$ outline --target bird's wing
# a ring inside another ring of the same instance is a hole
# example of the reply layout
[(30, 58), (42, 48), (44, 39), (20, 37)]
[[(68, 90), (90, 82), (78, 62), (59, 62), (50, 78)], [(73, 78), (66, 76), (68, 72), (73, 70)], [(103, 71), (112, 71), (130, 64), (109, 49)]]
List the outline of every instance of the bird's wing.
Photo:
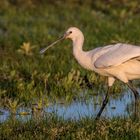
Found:
[(117, 44), (113, 45), (115, 46), (109, 47), (109, 48), (107, 52), (103, 54), (98, 57), (94, 64), (96, 68), (105, 68), (113, 66), (117, 66), (131, 59), (138, 57), (140, 57), (140, 47), (132, 45), (119, 43)]

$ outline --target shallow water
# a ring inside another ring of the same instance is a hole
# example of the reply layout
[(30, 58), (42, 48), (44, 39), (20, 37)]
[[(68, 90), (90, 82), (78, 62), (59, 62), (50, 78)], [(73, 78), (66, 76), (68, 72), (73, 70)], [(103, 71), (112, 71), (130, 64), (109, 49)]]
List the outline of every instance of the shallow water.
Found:
[[(73, 119), (77, 120), (83, 117), (95, 117), (101, 106), (101, 104), (99, 104), (99, 101), (104, 98), (102, 95), (97, 95), (99, 96), (91, 96), (89, 99), (80, 101), (81, 100), (74, 101), (69, 104), (61, 103), (57, 103), (53, 104), (46, 108), (44, 106), (44, 110), (39, 113), (40, 112), (36, 113), (41, 115), (38, 116), (42, 116), (46, 114), (56, 113), (59, 117), (63, 117), (65, 119)], [(118, 97), (114, 99), (111, 97), (109, 102), (102, 115), (102, 117), (110, 118), (120, 116), (128, 116), (132, 114), (131, 104), (133, 103), (134, 99), (134, 98), (131, 92), (129, 91), (127, 91), (123, 93), (118, 95)], [(30, 108), (19, 108), (17, 112), (29, 112), (29, 114), (27, 115), (18, 115), (20, 114), (14, 115), (14, 119), (15, 118), (21, 121), (26, 121), (31, 119), (34, 117)], [(11, 114), (8, 110), (2, 109), (0, 109), (0, 122), (3, 122), (11, 118)], [(96, 100), (96, 104), (95, 102)]]
[[(85, 102), (73, 102), (68, 106), (63, 105), (59, 104), (55, 104), (55, 105), (46, 109), (44, 109), (48, 112), (50, 112), (55, 111), (59, 116), (63, 116), (66, 119), (79, 119), (80, 117), (84, 117), (88, 116), (93, 117), (96, 115), (99, 110), (101, 105), (97, 104), (94, 104), (93, 99), (94, 98), (90, 98), (88, 101), (88, 104), (85, 100)], [(125, 94), (121, 97), (117, 99), (111, 99), (105, 110), (102, 115), (103, 116), (111, 118), (117, 116), (124, 116), (128, 115), (128, 111), (127, 113), (126, 109), (129, 104), (131, 104), (132, 98), (131, 94), (129, 93)], [(97, 100), (98, 100), (99, 96), (96, 96)]]

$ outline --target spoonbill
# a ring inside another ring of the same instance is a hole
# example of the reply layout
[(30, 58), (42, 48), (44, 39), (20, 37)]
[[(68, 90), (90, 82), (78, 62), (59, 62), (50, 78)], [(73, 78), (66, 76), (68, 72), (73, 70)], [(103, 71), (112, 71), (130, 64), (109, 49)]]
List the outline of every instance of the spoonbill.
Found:
[[(79, 29), (75, 27), (70, 27), (64, 34), (63, 36), (53, 43), (40, 51), (41, 54), (45, 52), (46, 50), (54, 45), (60, 41), (66, 39), (71, 39), (73, 44), (73, 54), (76, 59), (80, 65), (86, 69), (93, 71), (108, 78), (108, 89), (100, 109), (98, 113), (97, 114), (96, 119), (99, 119), (104, 109), (108, 102), (109, 98), (110, 88), (116, 80), (119, 80), (126, 84), (131, 90), (133, 92), (135, 99), (135, 104), (139, 98), (139, 94), (135, 87), (133, 85), (131, 81), (135, 79), (140, 79), (140, 47), (134, 45), (119, 43), (102, 47), (99, 47), (89, 51), (83, 51), (82, 47), (83, 47), (84, 40), (84, 36), (80, 29)], [(136, 103), (135, 105), (135, 109), (136, 107)]]

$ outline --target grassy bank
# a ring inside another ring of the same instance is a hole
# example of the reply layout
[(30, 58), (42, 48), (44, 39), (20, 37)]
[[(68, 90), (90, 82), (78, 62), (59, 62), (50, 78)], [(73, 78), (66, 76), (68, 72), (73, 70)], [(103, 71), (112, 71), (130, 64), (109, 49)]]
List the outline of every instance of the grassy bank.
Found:
[(82, 119), (78, 121), (69, 120), (65, 121), (63, 119), (55, 117), (56, 116), (50, 116), (43, 120), (35, 120), (29, 121), (25, 123), (22, 123), (11, 119), (11, 120), (0, 125), (0, 132), (1, 140), (9, 139), (13, 140), (18, 139), (22, 140), (25, 139), (42, 139), (40, 140), (47, 139), (53, 140), (56, 139), (62, 139), (67, 140), (71, 139), (82, 140), (89, 140), (93, 139), (100, 140), (129, 140), (133, 139), (138, 140), (140, 136), (140, 122), (132, 121), (131, 119), (123, 118), (125, 119), (119, 118), (118, 118), (110, 120), (102, 120), (97, 122), (93, 121), (93, 118), (88, 118)]
[[(105, 12), (102, 8), (98, 9), (98, 7), (91, 8), (86, 5), (79, 6), (77, 5), (64, 4), (63, 6), (60, 4), (45, 4), (32, 7), (10, 5), (2, 7), (0, 11), (0, 55), (1, 59), (0, 68), (0, 98), (4, 101), (5, 98), (16, 99), (27, 104), (32, 101), (33, 97), (35, 98), (42, 97), (43, 94), (51, 96), (53, 99), (57, 97), (77, 96), (77, 91), (83, 88), (89, 89), (89, 85), (94, 85), (94, 89), (98, 89), (100, 91), (93, 90), (93, 93), (101, 92), (105, 78), (103, 77), (98, 77), (95, 73), (86, 71), (79, 66), (72, 55), (71, 41), (65, 41), (59, 44), (54, 48), (50, 49), (43, 57), (38, 53), (40, 49), (51, 43), (58, 37), (63, 34), (66, 29), (71, 26), (79, 27), (83, 32), (85, 36), (85, 44), (84, 50), (88, 50), (97, 47), (119, 42), (131, 43), (138, 45), (140, 44), (140, 27), (139, 29), (140, 17), (132, 10), (129, 14), (122, 9), (111, 7), (107, 8), (109, 12)], [(119, 92), (122, 90), (116, 85), (113, 92)]]

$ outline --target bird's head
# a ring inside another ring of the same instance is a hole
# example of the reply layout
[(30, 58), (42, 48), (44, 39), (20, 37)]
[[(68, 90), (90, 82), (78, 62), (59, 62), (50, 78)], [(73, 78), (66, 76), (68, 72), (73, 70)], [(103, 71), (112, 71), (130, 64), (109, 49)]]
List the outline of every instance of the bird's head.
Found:
[(66, 39), (70, 39), (74, 41), (76, 39), (78, 38), (76, 37), (82, 36), (83, 38), (83, 34), (78, 28), (74, 27), (69, 27), (71, 28), (67, 28), (69, 29), (65, 32), (64, 37)]
[(57, 40), (47, 47), (41, 50), (40, 53), (42, 54), (51, 47), (53, 46), (60, 41), (66, 39), (72, 39), (70, 40), (75, 41), (78, 37), (82, 37), (84, 39), (83, 33), (77, 28), (75, 27), (72, 27), (68, 28), (68, 29), (64, 34), (64, 35)]

